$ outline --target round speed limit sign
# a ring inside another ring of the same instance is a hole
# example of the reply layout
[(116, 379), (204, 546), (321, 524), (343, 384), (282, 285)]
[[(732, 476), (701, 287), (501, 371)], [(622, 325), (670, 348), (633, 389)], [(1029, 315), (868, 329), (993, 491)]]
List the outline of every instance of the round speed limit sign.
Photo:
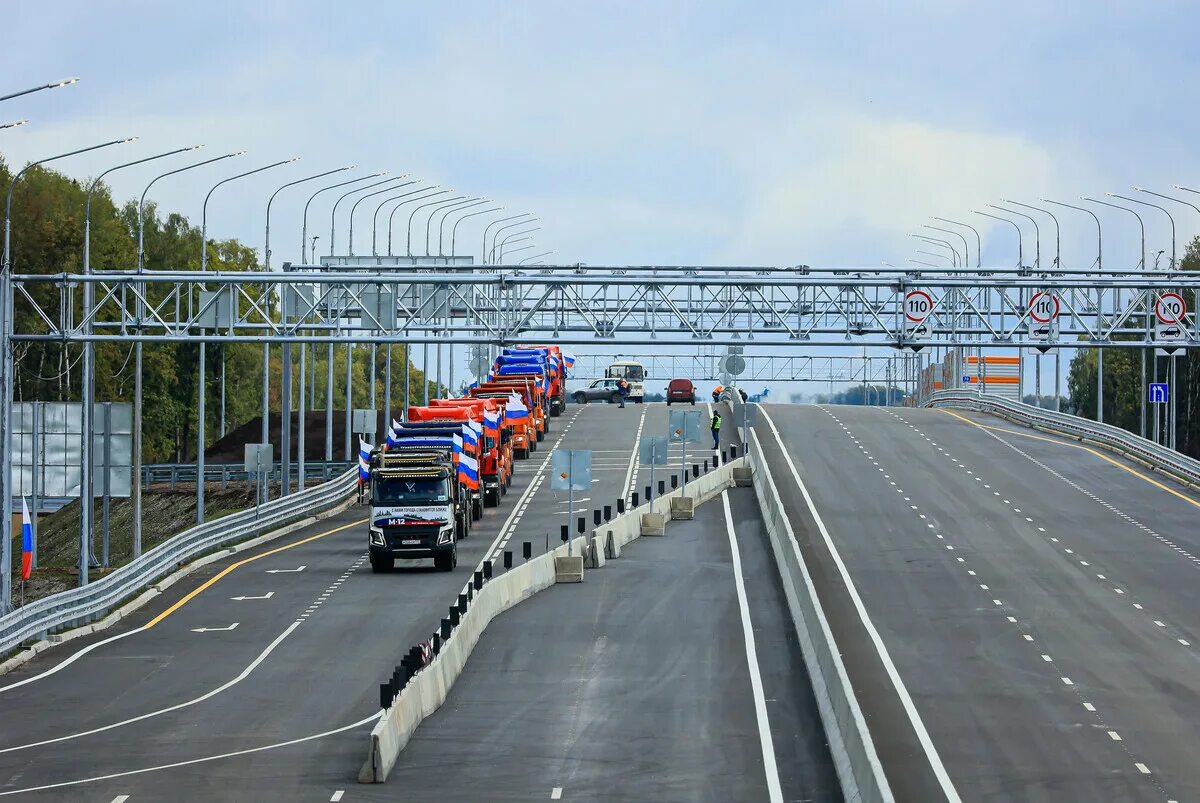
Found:
[(1037, 323), (1045, 324), (1054, 321), (1060, 315), (1060, 305), (1057, 296), (1051, 293), (1043, 291), (1036, 294), (1031, 298), (1029, 306), (1029, 315)]
[(933, 307), (933, 302), (931, 296), (923, 290), (912, 290), (905, 294), (904, 303), (904, 313), (907, 320), (912, 323), (922, 323), (931, 314)]
[(1169, 292), (1159, 296), (1155, 304), (1155, 314), (1158, 321), (1163, 324), (1175, 324), (1182, 321), (1187, 312), (1186, 303), (1183, 297), (1177, 293)]

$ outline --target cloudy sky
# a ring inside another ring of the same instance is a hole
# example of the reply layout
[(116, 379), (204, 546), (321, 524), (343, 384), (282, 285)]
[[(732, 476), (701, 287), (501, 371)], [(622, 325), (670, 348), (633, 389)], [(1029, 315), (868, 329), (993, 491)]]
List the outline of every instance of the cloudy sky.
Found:
[[(197, 220), (205, 191), (220, 178), (298, 154), (302, 161), (218, 190), (210, 211), (210, 233), (261, 245), (265, 199), (281, 183), (352, 162), (365, 171), (404, 172), (541, 216), (536, 244), (562, 261), (592, 263), (749, 263), (871, 266), (915, 257), (911, 232), (935, 215), (981, 224), (985, 264), (1015, 264), (1016, 233), (968, 210), (1005, 198), (1029, 202), (1043, 196), (1073, 202), (1081, 195), (1200, 184), (1192, 88), (1200, 84), (1194, 36), (1200, 17), (1195, 3), (1037, 0), (1011, 2), (842, 0), (838, 2), (461, 2), (457, 3), (222, 1), (189, 4), (103, 0), (54, 6), (23, 2), (5, 10), (4, 88), (14, 89), (71, 74), (84, 78), (80, 85), (3, 104), (0, 118), (29, 117), (31, 125), (0, 135), (0, 149), (14, 163), (114, 137), (138, 135), (137, 144), (60, 163), (62, 169), (84, 177), (114, 163), (201, 141), (207, 156), (245, 148), (245, 157), (163, 181), (156, 200)], [(299, 213), (306, 193), (300, 187), (280, 195), (273, 218), (275, 262), (300, 259)], [(1095, 258), (1094, 224), (1084, 214), (1063, 210), (1063, 260), (1068, 267), (1085, 267)], [(1133, 216), (1104, 211), (1106, 265), (1136, 264), (1138, 248)], [(154, 167), (113, 175), (117, 198), (138, 194)], [(1146, 209), (1151, 251), (1171, 248), (1166, 216)], [(1181, 244), (1200, 228), (1200, 215), (1178, 205)], [(313, 205), (326, 242), (330, 193)], [(1050, 225), (1044, 225), (1043, 261), (1052, 259)]]

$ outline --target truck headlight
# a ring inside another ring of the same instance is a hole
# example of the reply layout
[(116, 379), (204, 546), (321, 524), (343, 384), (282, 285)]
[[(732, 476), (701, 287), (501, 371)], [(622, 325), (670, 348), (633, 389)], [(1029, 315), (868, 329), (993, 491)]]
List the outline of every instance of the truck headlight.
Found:
[(368, 529), (370, 534), (369, 542), (373, 545), (384, 546), (387, 544), (382, 530), (377, 528), (372, 527)]
[(451, 525), (439, 531), (438, 542), (437, 540), (438, 545), (447, 545), (453, 542), (454, 529), (453, 525)]

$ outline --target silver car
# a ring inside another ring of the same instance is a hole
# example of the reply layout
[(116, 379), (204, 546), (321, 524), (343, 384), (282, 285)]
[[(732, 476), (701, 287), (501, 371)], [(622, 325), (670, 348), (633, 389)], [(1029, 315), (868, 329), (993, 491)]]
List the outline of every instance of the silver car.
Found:
[(598, 379), (589, 384), (586, 388), (575, 391), (572, 395), (573, 401), (578, 404), (603, 401), (614, 403), (620, 403), (621, 395), (618, 385), (618, 379)]

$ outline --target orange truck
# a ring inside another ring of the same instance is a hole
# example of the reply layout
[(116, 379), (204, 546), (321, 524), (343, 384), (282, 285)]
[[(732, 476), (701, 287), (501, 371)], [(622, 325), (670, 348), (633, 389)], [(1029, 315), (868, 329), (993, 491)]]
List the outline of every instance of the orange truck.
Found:
[(505, 421), (504, 410), (507, 399), (489, 399), (462, 398), (458, 399), (430, 399), (430, 407), (446, 411), (445, 416), (459, 416), (480, 423), (483, 428), (483, 440), (481, 452), (480, 473), (485, 494), (484, 501), (489, 506), (496, 506), (511, 484), (513, 471), (512, 424)]
[[(536, 442), (542, 442), (550, 427), (547, 398), (542, 389), (542, 375), (517, 375), (496, 377), (491, 381), (480, 384), (479, 389), (488, 389), (493, 392), (498, 391), (516, 393), (530, 411), (530, 417), (535, 423)], [(535, 451), (537, 447), (535, 443), (529, 451)]]
[[(473, 399), (491, 399), (505, 404), (506, 412), (505, 419), (511, 427), (510, 441), (515, 459), (526, 459), (537, 447), (537, 443), (545, 429), (538, 429), (538, 421), (545, 418), (539, 414), (540, 409), (536, 391), (525, 383), (489, 382), (468, 389), (469, 396)], [(527, 415), (519, 418), (508, 414), (507, 401), (512, 394), (517, 395), (528, 410)]]
[[(459, 435), (462, 442), (463, 453), (475, 461), (476, 480), (472, 495), (472, 500), (478, 500), (476, 519), (482, 514), (482, 508), (499, 505), (501, 495), (498, 452), (500, 447), (495, 440), (484, 437), (482, 433), (482, 410), (477, 417), (471, 408), (434, 405), (423, 407), (408, 407), (408, 419), (401, 432), (429, 432), (441, 435)], [(476, 425), (474, 429), (477, 434), (470, 437), (463, 430), (468, 422)], [(489, 467), (492, 476), (486, 475)]]

